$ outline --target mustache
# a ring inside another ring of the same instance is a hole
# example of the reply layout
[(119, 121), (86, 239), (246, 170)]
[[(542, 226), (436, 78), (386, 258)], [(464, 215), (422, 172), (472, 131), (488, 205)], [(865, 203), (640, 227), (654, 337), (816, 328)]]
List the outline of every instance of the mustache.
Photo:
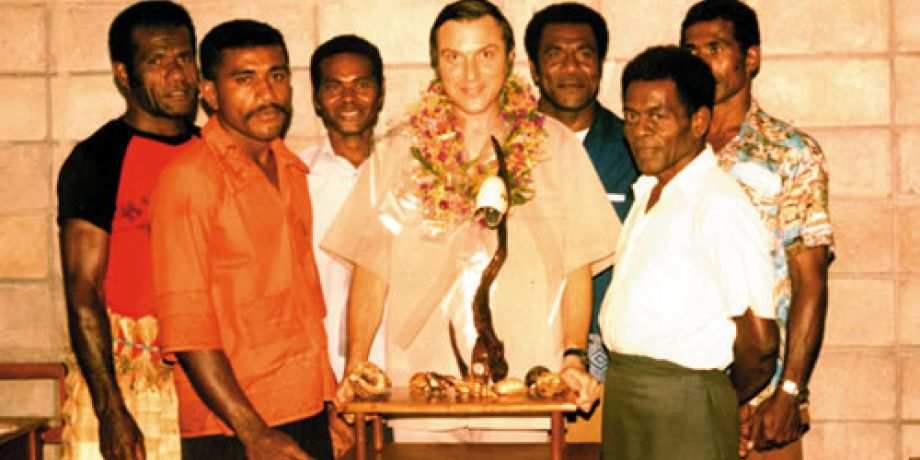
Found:
[(286, 116), (290, 116), (291, 111), (288, 107), (278, 104), (274, 103), (270, 103), (259, 107), (247, 113), (245, 117), (247, 120), (263, 112), (268, 111), (276, 111), (281, 113)]

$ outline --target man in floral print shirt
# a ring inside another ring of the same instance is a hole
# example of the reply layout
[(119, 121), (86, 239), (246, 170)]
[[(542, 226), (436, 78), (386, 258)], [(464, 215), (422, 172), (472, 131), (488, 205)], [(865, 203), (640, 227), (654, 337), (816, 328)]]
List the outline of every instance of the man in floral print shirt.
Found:
[(742, 408), (742, 454), (758, 459), (802, 459), (801, 435), (807, 430), (807, 385), (820, 351), (827, 308), (827, 268), (833, 257), (833, 239), (828, 212), (827, 173), (824, 154), (813, 139), (790, 125), (765, 113), (752, 97), (752, 82), (760, 68), (760, 40), (756, 12), (738, 0), (704, 0), (691, 7), (681, 25), (681, 45), (708, 62), (717, 80), (716, 103), (707, 140), (714, 148), (721, 166), (737, 178), (761, 213), (762, 219), (775, 238), (773, 250), (776, 280), (775, 297), (778, 321), (784, 346), (775, 378), (764, 392)]

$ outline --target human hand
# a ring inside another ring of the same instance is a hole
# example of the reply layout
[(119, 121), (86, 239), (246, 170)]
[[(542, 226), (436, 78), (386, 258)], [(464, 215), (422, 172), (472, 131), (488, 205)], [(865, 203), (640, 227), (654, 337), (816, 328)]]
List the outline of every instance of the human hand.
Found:
[(793, 396), (782, 391), (777, 391), (757, 409), (757, 416), (760, 420), (759, 436), (755, 440), (757, 451), (782, 447), (799, 439), (806, 429), (802, 422), (798, 399)]
[(355, 444), (355, 435), (353, 430), (337, 411), (331, 404), (328, 416), (330, 432), (333, 448), (334, 457), (337, 458), (343, 457)]
[(580, 410), (586, 413), (590, 412), (593, 406), (600, 397), (601, 387), (598, 381), (591, 376), (583, 367), (567, 366), (560, 371), (560, 376), (567, 386), (575, 392), (576, 396), (576, 404)]
[(755, 428), (756, 417), (756, 406), (749, 404), (744, 404), (739, 409), (739, 457), (743, 459), (749, 456), (754, 447), (753, 433)]
[(136, 422), (124, 406), (119, 409), (99, 416), (99, 438), (101, 454), (105, 460), (146, 460), (146, 453), (143, 436)]
[(314, 460), (310, 456), (305, 453), (295, 441), (286, 434), (278, 430), (273, 429), (268, 426), (256, 432), (248, 435), (245, 439), (241, 437), (240, 439), (244, 446), (247, 460)]

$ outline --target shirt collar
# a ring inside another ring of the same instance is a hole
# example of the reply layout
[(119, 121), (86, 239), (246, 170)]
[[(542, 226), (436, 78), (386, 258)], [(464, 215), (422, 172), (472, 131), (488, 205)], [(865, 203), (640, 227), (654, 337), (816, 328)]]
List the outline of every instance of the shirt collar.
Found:
[(316, 171), (325, 167), (332, 166), (339, 170), (354, 174), (359, 170), (359, 167), (355, 167), (350, 161), (336, 154), (327, 135), (324, 139), (322, 143), (304, 151), (302, 157), (311, 171)]
[[(701, 184), (700, 178), (713, 168), (717, 167), (717, 163), (714, 152), (710, 144), (707, 143), (703, 151), (680, 171), (664, 188), (662, 192), (662, 197), (681, 191), (687, 193), (692, 193), (696, 191)], [(643, 175), (633, 184), (633, 190), (636, 195), (645, 194), (659, 182), (655, 176)]]
[[(242, 186), (261, 175), (253, 161), (243, 153), (232, 137), (220, 123), (217, 116), (211, 116), (202, 130), (202, 137), (216, 154), (219, 160), (225, 165), (235, 178), (238, 185)], [(306, 174), (308, 170), (307, 165), (288, 149), (281, 138), (276, 138), (270, 142), (269, 147), (275, 155), (275, 160), (279, 174), (288, 168), (294, 169), (295, 173)]]

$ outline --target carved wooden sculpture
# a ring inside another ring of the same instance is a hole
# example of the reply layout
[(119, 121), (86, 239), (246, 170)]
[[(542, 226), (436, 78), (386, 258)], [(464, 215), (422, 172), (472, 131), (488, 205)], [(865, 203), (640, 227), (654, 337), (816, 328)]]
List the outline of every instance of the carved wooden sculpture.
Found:
[[(490, 381), (497, 382), (505, 378), (508, 372), (508, 365), (504, 355), (504, 347), (502, 341), (498, 338), (493, 326), (489, 299), (491, 287), (499, 271), (507, 258), (507, 212), (504, 212), (497, 226), (498, 246), (495, 253), (482, 274), (472, 305), (474, 325), (477, 332), (477, 338), (472, 350), (471, 369), (467, 367), (459, 351), (456, 340), (453, 324), (449, 324), (450, 339), (461, 376), (465, 379), (469, 377), (472, 370), (472, 379), (486, 383)], [(510, 189), (508, 173), (504, 153), (494, 136), (491, 138), (497, 159), (499, 176), (505, 186), (506, 191)]]

